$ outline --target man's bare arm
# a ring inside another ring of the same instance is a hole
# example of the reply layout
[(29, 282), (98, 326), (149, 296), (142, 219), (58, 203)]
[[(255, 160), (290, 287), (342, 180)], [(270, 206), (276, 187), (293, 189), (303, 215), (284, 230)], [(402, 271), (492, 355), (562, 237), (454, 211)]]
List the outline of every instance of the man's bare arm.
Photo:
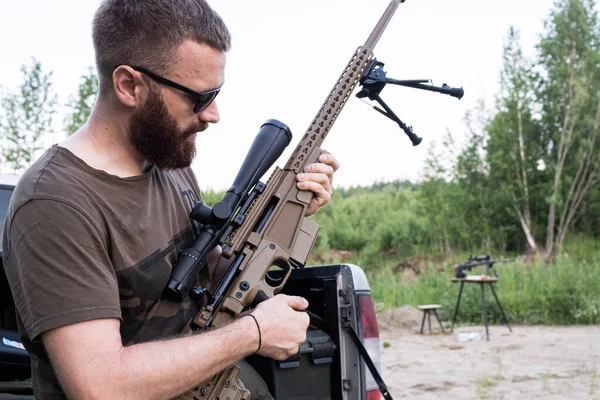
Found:
[[(253, 318), (243, 318), (222, 328), (198, 335), (145, 343), (124, 347), (121, 342), (118, 319), (102, 319), (83, 322), (51, 330), (41, 335), (63, 388), (70, 399), (168, 399), (179, 395), (244, 357), (256, 351), (259, 343), (257, 326)], [(283, 359), (297, 352), (299, 344), (305, 340), (305, 331), (308, 324), (308, 315), (294, 310), (302, 310), (307, 306), (302, 298), (280, 295), (263, 303), (253, 312), (261, 328), (262, 349), (260, 354), (279, 359)]]

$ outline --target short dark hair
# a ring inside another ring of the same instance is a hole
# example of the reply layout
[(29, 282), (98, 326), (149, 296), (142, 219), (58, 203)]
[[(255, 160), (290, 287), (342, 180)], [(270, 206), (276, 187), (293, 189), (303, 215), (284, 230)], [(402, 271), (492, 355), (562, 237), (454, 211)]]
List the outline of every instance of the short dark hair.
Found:
[(118, 65), (139, 65), (161, 74), (166, 72), (173, 59), (174, 52), (184, 41), (189, 39), (209, 46), (223, 52), (229, 51), (231, 44), (231, 36), (226, 26), (218, 14), (203, 0), (104, 0), (96, 12), (93, 22), (92, 34), (100, 85), (100, 94), (112, 88), (112, 73)]

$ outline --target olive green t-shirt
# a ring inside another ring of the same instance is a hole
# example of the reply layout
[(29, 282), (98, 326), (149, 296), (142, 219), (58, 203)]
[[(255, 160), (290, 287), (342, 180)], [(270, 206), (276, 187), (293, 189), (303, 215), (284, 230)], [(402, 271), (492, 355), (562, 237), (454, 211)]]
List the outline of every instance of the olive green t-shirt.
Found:
[(46, 353), (40, 334), (51, 329), (83, 321), (101, 318), (121, 318), (120, 330), (124, 346), (179, 334), (199, 309), (187, 298), (180, 304), (161, 298), (161, 292), (167, 284), (179, 251), (192, 243), (199, 226), (188, 217), (191, 209), (202, 198), (192, 169), (164, 170), (153, 167), (140, 176), (121, 178), (91, 167), (65, 148), (54, 146), (28, 169), (17, 185), (11, 200), (3, 238), (4, 266), (16, 305), (18, 325), (24, 344), (32, 359), (32, 376), (36, 399), (63, 398), (64, 394)]

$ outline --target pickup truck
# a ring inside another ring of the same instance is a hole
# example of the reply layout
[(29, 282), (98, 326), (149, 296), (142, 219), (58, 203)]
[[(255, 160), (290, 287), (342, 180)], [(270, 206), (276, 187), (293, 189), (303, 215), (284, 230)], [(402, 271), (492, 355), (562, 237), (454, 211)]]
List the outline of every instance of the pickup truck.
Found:
[[(256, 356), (249, 357), (248, 360), (264, 378), (274, 398), (287, 400), (300, 399), (306, 400), (315, 399), (373, 400), (380, 399), (380, 387), (370, 370), (380, 366), (380, 345), (378, 324), (368, 282), (362, 268), (351, 264), (336, 264), (307, 267), (294, 270), (282, 292), (289, 294), (299, 295), (308, 299), (313, 316), (306, 342), (301, 345), (298, 353), (283, 362)], [(0, 399), (34, 399), (31, 384), (30, 360), (17, 332), (14, 305), (9, 287), (4, 273), (0, 248), (0, 359)], [(3, 228), (11, 195), (19, 177), (0, 175), (0, 227)]]

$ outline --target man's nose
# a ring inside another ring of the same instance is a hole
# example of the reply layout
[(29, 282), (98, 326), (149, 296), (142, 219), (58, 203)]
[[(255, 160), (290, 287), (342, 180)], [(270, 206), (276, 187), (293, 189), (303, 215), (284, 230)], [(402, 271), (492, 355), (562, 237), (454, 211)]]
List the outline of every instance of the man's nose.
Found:
[(198, 113), (198, 118), (203, 122), (207, 122), (215, 124), (219, 122), (220, 117), (216, 100), (213, 100), (209, 106), (205, 109)]

